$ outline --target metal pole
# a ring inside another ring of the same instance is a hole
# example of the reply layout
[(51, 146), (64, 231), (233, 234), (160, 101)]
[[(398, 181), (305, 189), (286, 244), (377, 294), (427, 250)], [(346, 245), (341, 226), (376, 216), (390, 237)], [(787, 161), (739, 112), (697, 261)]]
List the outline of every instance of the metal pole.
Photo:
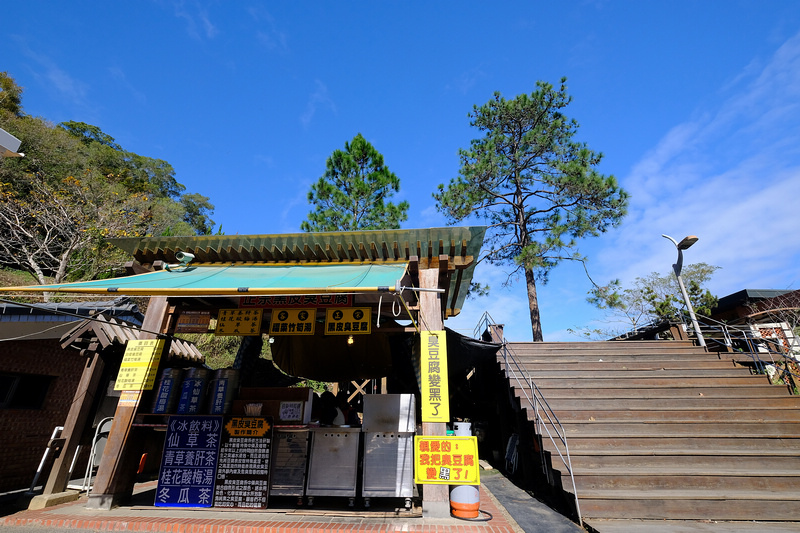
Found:
[(683, 296), (686, 305), (700, 346), (706, 347), (706, 343), (702, 334), (692, 305), (680, 274), (682, 269), (683, 257), (682, 251), (678, 244), (678, 242), (670, 236), (662, 234), (662, 237), (666, 238), (672, 242), (675, 245), (678, 252), (678, 261), (673, 265), (673, 269)]

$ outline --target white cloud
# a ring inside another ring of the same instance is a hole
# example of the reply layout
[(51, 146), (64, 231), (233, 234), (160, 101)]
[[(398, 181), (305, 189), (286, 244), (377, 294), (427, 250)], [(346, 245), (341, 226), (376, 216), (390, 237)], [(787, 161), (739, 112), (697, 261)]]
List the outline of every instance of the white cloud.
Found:
[(800, 256), (800, 233), (792, 204), (800, 194), (800, 108), (797, 104), (800, 84), (800, 34), (786, 42), (758, 72), (749, 71), (724, 89), (730, 93), (716, 109), (699, 111), (693, 119), (675, 126), (656, 147), (644, 156), (622, 183), (632, 194), (630, 214), (620, 230), (612, 235), (599, 255), (601, 268), (607, 276), (630, 280), (653, 271), (667, 272), (675, 257), (674, 246), (659, 237), (664, 232), (679, 239), (688, 234), (697, 234), (701, 241), (686, 254), (686, 262), (706, 262), (724, 267), (711, 282), (724, 294), (764, 281), (778, 286), (756, 288), (783, 288), (780, 284), (790, 282)]
[(112, 67), (108, 69), (113, 79), (117, 81), (121, 86), (128, 90), (128, 91), (137, 102), (141, 104), (145, 104), (147, 99), (145, 94), (133, 86), (128, 79), (124, 71), (118, 67)]
[(315, 90), (310, 96), (307, 104), (306, 109), (299, 119), (304, 127), (306, 127), (311, 123), (319, 107), (327, 108), (336, 114), (336, 108), (335, 104), (328, 94), (327, 86), (319, 80), (315, 80)]
[[(88, 108), (88, 85), (72, 76), (61, 68), (51, 57), (34, 51), (23, 39), (16, 39), (19, 43), (23, 55), (31, 61), (30, 66), (34, 77), (43, 85), (58, 92), (60, 96), (72, 104), (84, 108)], [(34, 65), (41, 67), (37, 70)]]
[(212, 22), (208, 14), (208, 10), (197, 1), (176, 1), (173, 5), (175, 15), (186, 22), (186, 30), (190, 37), (199, 40), (204, 38), (211, 39), (215, 37), (219, 32), (217, 28)]
[[(720, 297), (745, 288), (773, 289), (796, 288), (800, 285), (800, 226), (795, 206), (800, 195), (800, 45), (800, 33), (783, 44), (767, 62), (752, 62), (740, 76), (720, 90), (723, 95), (716, 108), (699, 109), (685, 121), (675, 125), (654, 148), (647, 152), (620, 183), (631, 193), (630, 214), (619, 229), (581, 243), (581, 249), (591, 257), (590, 268), (593, 277), (599, 284), (618, 277), (624, 284), (653, 272), (668, 274), (677, 257), (674, 245), (660, 236), (667, 233), (678, 240), (693, 233), (700, 241), (685, 253), (685, 264), (703, 262), (722, 267), (710, 282), (710, 289)], [(604, 314), (584, 301), (589, 282), (577, 278), (582, 274), (561, 264), (553, 273), (553, 280), (538, 291), (546, 341), (577, 340), (565, 330), (594, 324), (609, 328), (596, 319)], [(523, 279), (498, 293), (499, 283), (488, 298), (470, 301), (463, 321), (476, 320), (487, 309), (497, 322), (506, 324), (506, 339), (530, 340), (530, 328)], [(479, 268), (478, 281), (499, 280), (500, 271), (487, 265)]]
[(260, 26), (256, 33), (256, 37), (259, 42), (268, 49), (284, 52), (288, 50), (287, 38), (285, 33), (279, 28), (274, 17), (261, 6), (248, 8), (248, 13), (254, 21)]

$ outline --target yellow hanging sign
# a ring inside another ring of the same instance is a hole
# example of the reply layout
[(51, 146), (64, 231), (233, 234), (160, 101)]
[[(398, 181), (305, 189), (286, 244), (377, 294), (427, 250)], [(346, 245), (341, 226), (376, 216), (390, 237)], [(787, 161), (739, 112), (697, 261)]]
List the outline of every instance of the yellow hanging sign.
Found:
[(126, 391), (137, 390), (153, 390), (155, 379), (165, 341), (161, 339), (151, 339), (149, 340), (128, 340), (126, 348), (115, 385), (114, 390)]
[(290, 309), (276, 309), (272, 311), (269, 329), (269, 335), (273, 336), (284, 335), (313, 335), (316, 321), (316, 309), (311, 308), (307, 309)]
[(215, 335), (220, 336), (253, 336), (260, 335), (263, 309), (220, 309), (218, 313)]
[(421, 331), (421, 359), (420, 364), (421, 386), (421, 409), (423, 422), (449, 422), (449, 394), (447, 362), (446, 335), (445, 331)]
[(334, 308), (326, 310), (326, 316), (325, 335), (345, 335), (368, 334), (371, 332), (371, 308)]

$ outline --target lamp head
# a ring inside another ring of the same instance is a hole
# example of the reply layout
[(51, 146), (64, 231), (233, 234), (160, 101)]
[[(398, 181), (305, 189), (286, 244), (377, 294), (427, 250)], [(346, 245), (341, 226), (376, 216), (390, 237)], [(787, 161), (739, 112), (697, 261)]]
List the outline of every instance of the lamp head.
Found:
[(677, 248), (680, 250), (685, 250), (689, 248), (698, 241), (698, 236), (691, 235), (684, 238), (678, 243)]

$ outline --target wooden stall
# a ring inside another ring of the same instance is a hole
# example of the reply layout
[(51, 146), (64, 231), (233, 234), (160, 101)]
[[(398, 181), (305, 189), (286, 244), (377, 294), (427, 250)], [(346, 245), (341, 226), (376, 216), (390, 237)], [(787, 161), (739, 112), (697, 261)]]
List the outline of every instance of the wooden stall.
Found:
[[(120, 294), (151, 297), (139, 339), (160, 341), (152, 351), (153, 362), (185, 331), (201, 331), (254, 339), (269, 338), (275, 364), (288, 375), (342, 384), (352, 401), (372, 381), (380, 391), (416, 394), (423, 436), (445, 435), (448, 419), (446, 389), (430, 388), (426, 383), (428, 367), (421, 333), (443, 338), (445, 320), (460, 313), (485, 233), (485, 227), (453, 227), (422, 229), (242, 236), (213, 236), (118, 239), (111, 241), (132, 256), (126, 267), (130, 277), (48, 286), (5, 288), (1, 290), (97, 294)], [(175, 443), (181, 440), (180, 427), (167, 427), (168, 421), (152, 419), (153, 390), (138, 386), (122, 392), (88, 505), (93, 508), (113, 508), (131, 495), (135, 478), (136, 451), (149, 426), (175, 433)], [(293, 427), (282, 420), (280, 406), (270, 405), (275, 399), (253, 396), (263, 384), (244, 383), (250, 374), (242, 371), (229, 416), (253, 416), (243, 412), (247, 404), (261, 404), (260, 418), (281, 431), (307, 429), (312, 420), (304, 418)], [(430, 484), (422, 490), (423, 515), (449, 516), (447, 485)], [(208, 412), (187, 413), (211, 440), (225, 431), (205, 418)], [(435, 416), (426, 416), (429, 398), (438, 399)], [(166, 356), (152, 371), (157, 376), (166, 368)], [(206, 493), (198, 493), (203, 502), (213, 502)]]

